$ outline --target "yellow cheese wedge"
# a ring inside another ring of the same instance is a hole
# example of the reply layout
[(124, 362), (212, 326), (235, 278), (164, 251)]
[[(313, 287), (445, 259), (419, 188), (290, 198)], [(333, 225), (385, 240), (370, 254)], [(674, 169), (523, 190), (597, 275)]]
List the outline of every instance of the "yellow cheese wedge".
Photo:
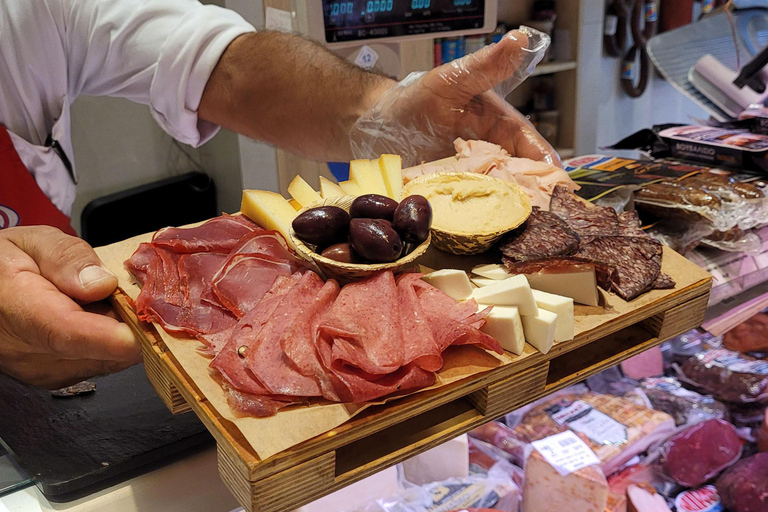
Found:
[(387, 195), (391, 198), (399, 202), (401, 199), (403, 182), (402, 177), (402, 161), (400, 155), (393, 155), (385, 154), (380, 156), (378, 162), (385, 184), (387, 191)]
[(241, 206), (241, 212), (265, 229), (279, 231), (289, 244), (293, 246), (289, 235), (293, 219), (297, 216), (297, 212), (291, 204), (281, 195), (275, 192), (258, 190), (244, 190)]
[(377, 162), (368, 160), (355, 160), (350, 163), (350, 179), (356, 182), (360, 187), (363, 194), (374, 194), (387, 195), (387, 189), (381, 172)]
[(294, 199), (289, 199), (291, 200), (288, 200), (290, 205), (297, 211), (299, 211), (302, 207), (302, 206), (299, 202)]
[(340, 186), (324, 177), (320, 176), (319, 178), (320, 182), (320, 190), (321, 196), (325, 199), (346, 195), (346, 193)]
[(345, 193), (347, 195), (357, 196), (364, 195), (364, 193), (358, 184), (352, 180), (347, 181), (343, 181), (339, 183), (339, 186)]
[(288, 192), (302, 207), (306, 207), (322, 200), (321, 196), (304, 180), (301, 176), (297, 175), (288, 187)]

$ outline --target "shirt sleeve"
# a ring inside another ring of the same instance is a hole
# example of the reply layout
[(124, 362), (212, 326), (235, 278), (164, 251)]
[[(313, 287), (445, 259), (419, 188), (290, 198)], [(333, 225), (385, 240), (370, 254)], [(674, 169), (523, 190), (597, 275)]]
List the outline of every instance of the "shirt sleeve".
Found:
[(126, 98), (149, 106), (154, 118), (164, 130), (179, 141), (195, 146), (201, 145), (216, 134), (218, 126), (198, 119), (197, 111), (205, 86), (222, 53), (237, 36), (256, 30), (235, 12), (212, 5), (203, 5), (194, 0), (55, 0), (61, 2), (61, 29), (68, 60), (68, 92), (71, 99), (81, 95), (106, 95)]

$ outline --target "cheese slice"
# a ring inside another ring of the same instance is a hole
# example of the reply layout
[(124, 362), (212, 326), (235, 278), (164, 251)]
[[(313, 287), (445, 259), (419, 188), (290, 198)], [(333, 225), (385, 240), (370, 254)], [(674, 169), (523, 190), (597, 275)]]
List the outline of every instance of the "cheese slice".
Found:
[(470, 277), (471, 282), (477, 286), (478, 287), (482, 287), (490, 285), (495, 283), (499, 281), (497, 280), (482, 277), (472, 276), (474, 277)]
[(523, 316), (521, 318), (526, 341), (540, 351), (541, 353), (546, 354), (550, 351), (554, 343), (557, 320), (558, 315), (544, 309), (538, 309), (538, 314), (533, 316)]
[(350, 179), (357, 183), (360, 187), (363, 194), (372, 194), (387, 195), (387, 189), (380, 169), (377, 162), (368, 160), (353, 160), (350, 164)]
[(443, 269), (426, 274), (422, 278), (423, 280), (439, 289), (452, 298), (456, 300), (463, 300), (469, 298), (472, 293), (473, 289), (466, 273), (462, 270), (448, 269)]
[(293, 219), (297, 216), (297, 212), (283, 196), (275, 192), (259, 190), (244, 190), (242, 199), (241, 208), (242, 213), (267, 230), (275, 230), (281, 233), (289, 245), (293, 246), (289, 235)]
[(535, 316), (538, 311), (531, 289), (525, 277), (521, 275), (516, 275), (497, 282), (491, 285), (475, 289), (472, 293), (472, 297), (479, 304), (486, 304), (504, 306), (517, 306), (521, 315), (528, 315)]
[(337, 184), (326, 178), (322, 176), (319, 177), (320, 183), (320, 190), (321, 196), (325, 199), (347, 195), (345, 191)]
[(387, 191), (387, 195), (391, 198), (399, 202), (402, 198), (402, 189), (403, 185), (402, 172), (402, 161), (399, 155), (384, 154), (379, 157), (378, 164), (384, 180)]
[(508, 273), (503, 265), (495, 264), (488, 264), (474, 267), (471, 272), (476, 275), (489, 279), (500, 280), (510, 277), (510, 274)]
[(525, 339), (524, 332), (518, 308), (514, 306), (494, 306), (490, 313), (485, 317), (486, 323), (481, 327), (481, 331), (495, 338), (501, 345), (504, 349), (519, 356), (523, 351), (525, 343)]
[(534, 450), (528, 459), (525, 466), (524, 496), (522, 512), (551, 512), (555, 511), (572, 512), (603, 512), (606, 506), (609, 492), (608, 482), (598, 466), (589, 466), (564, 476), (560, 475), (544, 458), (541, 454)]
[(321, 196), (299, 175), (297, 175), (288, 187), (289, 194), (303, 207), (307, 207), (322, 200)]
[(557, 321), (554, 338), (555, 342), (567, 341), (574, 338), (574, 302), (572, 298), (552, 294), (538, 290), (531, 291), (539, 308), (557, 314)]
[(346, 195), (359, 196), (364, 195), (364, 193), (358, 184), (355, 181), (350, 180), (346, 181), (339, 182), (339, 187), (344, 191)]
[(594, 264), (575, 263), (561, 268), (548, 269), (544, 272), (526, 275), (531, 287), (546, 292), (572, 298), (576, 303), (594, 306), (599, 305), (599, 294), (595, 275)]
[(290, 205), (294, 208), (297, 212), (302, 209), (302, 205), (297, 201), (295, 199), (291, 199), (289, 200), (288, 200)]

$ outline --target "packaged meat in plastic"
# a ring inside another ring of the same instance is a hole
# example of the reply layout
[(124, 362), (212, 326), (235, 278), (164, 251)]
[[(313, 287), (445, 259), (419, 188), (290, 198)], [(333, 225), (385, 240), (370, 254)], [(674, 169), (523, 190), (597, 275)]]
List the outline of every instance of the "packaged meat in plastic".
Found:
[(523, 493), (523, 512), (550, 512), (557, 511), (580, 512), (594, 512), (603, 511), (607, 503), (609, 491), (608, 484), (604, 475), (596, 466), (587, 466), (564, 476), (553, 467), (538, 451), (533, 451), (530, 456), (525, 468), (525, 482)]
[(469, 432), (470, 437), (483, 441), (492, 445), (508, 454), (510, 462), (522, 467), (531, 449), (530, 441), (523, 435), (508, 427), (504, 424), (496, 421), (491, 421)]
[(763, 351), (768, 350), (768, 314), (764, 313), (759, 313), (727, 332), (723, 337), (723, 346), (731, 351), (744, 352)]
[(742, 442), (737, 433), (735, 427), (729, 423), (718, 419), (710, 419), (692, 426), (670, 439), (667, 445), (662, 467), (665, 473), (681, 485), (688, 487), (696, 487), (702, 485), (739, 460), (742, 453)]
[(626, 495), (627, 501), (627, 512), (672, 512), (664, 497), (657, 493), (653, 487), (646, 485), (631, 484), (627, 489)]
[(627, 490), (630, 485), (634, 485), (651, 486), (658, 492), (665, 496), (669, 496), (680, 490), (679, 485), (658, 470), (656, 466), (643, 463), (640, 463), (628, 466), (608, 478), (608, 482), (610, 490), (606, 512), (627, 512)]
[(533, 441), (570, 429), (585, 441), (601, 461), (601, 468), (606, 475), (610, 475), (635, 456), (644, 452), (651, 446), (664, 440), (673, 433), (675, 426), (674, 419), (666, 413), (650, 409), (637, 404), (630, 400), (615, 396), (587, 393), (578, 395), (561, 395), (544, 400), (528, 411), (514, 430)]
[(681, 380), (687, 381), (709, 394), (720, 400), (733, 403), (763, 403), (768, 402), (768, 362), (752, 358), (742, 354), (724, 349), (715, 349), (700, 353), (688, 359), (682, 367)]
[(755, 438), (756, 438), (757, 447), (759, 452), (768, 452), (768, 408), (764, 412), (764, 418), (762, 424), (756, 430)]
[(704, 395), (684, 388), (677, 379), (670, 377), (644, 379), (640, 383), (640, 387), (654, 409), (665, 412), (674, 417), (677, 425), (692, 424), (703, 420), (712, 418), (728, 420), (729, 416), (727, 407), (710, 396)]
[(524, 474), (521, 467), (511, 462), (512, 457), (501, 449), (478, 439), (470, 438), (468, 443), (469, 459), (469, 471), (471, 475), (487, 476), (490, 471), (499, 472), (506, 474), (521, 488), (524, 480)]
[(717, 489), (712, 485), (707, 485), (700, 488), (681, 492), (675, 498), (674, 504), (677, 512), (723, 512), (723, 507), (721, 504)]
[(759, 453), (759, 454), (743, 459), (724, 472), (717, 480), (716, 487), (723, 505), (731, 512), (763, 512), (768, 511), (768, 453)]

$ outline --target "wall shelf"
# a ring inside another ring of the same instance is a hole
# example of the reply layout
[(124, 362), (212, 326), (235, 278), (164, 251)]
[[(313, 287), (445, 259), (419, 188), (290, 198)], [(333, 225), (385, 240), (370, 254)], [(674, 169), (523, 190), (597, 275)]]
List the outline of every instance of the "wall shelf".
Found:
[(576, 69), (578, 65), (577, 61), (573, 61), (555, 62), (551, 62), (540, 64), (536, 67), (531, 76), (536, 76), (547, 75)]

